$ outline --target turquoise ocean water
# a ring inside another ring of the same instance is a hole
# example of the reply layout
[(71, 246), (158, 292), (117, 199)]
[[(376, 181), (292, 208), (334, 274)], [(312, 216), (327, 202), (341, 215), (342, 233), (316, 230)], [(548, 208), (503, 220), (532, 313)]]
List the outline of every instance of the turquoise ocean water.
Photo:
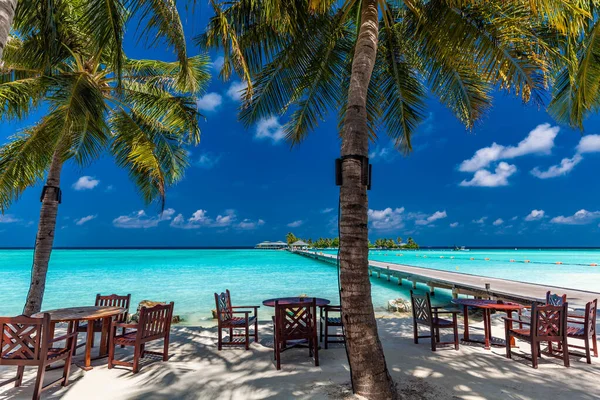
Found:
[[(329, 298), (335, 304), (338, 298), (336, 269), (330, 265), (283, 251), (245, 250), (128, 250), (55, 250), (52, 255), (43, 307), (45, 309), (93, 304), (96, 293), (132, 293), (132, 309), (141, 300), (175, 301), (175, 313), (181, 315), (191, 324), (200, 323), (210, 320), (210, 311), (214, 306), (214, 292), (230, 288), (235, 304), (261, 304), (263, 300), (274, 297), (306, 295)], [(370, 254), (371, 259), (463, 272), (596, 291), (600, 291), (600, 267), (594, 267), (589, 264), (600, 264), (600, 250), (546, 250), (542, 251), (482, 250), (467, 252), (435, 251), (374, 251)], [(21, 312), (28, 287), (32, 256), (32, 250), (0, 250), (0, 315), (15, 315)], [(408, 286), (400, 287), (394, 282), (372, 278), (373, 300), (376, 310), (384, 311), (389, 298), (408, 297)], [(263, 307), (261, 319), (266, 318), (270, 311)], [(517, 262), (510, 263), (510, 258), (520, 262), (529, 259), (531, 263)]]

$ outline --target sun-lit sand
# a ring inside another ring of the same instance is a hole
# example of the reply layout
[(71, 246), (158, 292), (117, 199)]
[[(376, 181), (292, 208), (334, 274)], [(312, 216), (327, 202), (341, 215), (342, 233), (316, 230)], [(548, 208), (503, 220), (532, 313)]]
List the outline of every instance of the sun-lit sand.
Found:
[[(260, 325), (260, 343), (253, 343), (249, 352), (239, 349), (228, 349), (218, 352), (216, 348), (216, 329), (209, 327), (174, 327), (172, 333), (171, 358), (167, 363), (148, 358), (142, 365), (140, 373), (136, 375), (125, 369), (107, 369), (106, 360), (96, 360), (92, 371), (85, 372), (74, 366), (69, 387), (52, 389), (45, 394), (45, 398), (82, 399), (305, 399), (349, 398), (349, 378), (344, 349), (341, 345), (333, 345), (327, 350), (320, 350), (320, 367), (315, 367), (305, 349), (295, 349), (284, 353), (282, 371), (276, 371), (273, 362), (271, 326), (266, 322)], [(589, 365), (576, 357), (571, 357), (571, 368), (565, 368), (559, 359), (542, 357), (538, 371), (531, 368), (529, 361), (517, 355), (522, 352), (529, 355), (529, 346), (520, 342), (513, 361), (504, 358), (504, 347), (486, 351), (478, 345), (461, 344), (460, 350), (447, 349), (431, 352), (426, 338), (419, 346), (412, 343), (412, 319), (397, 316), (379, 319), (380, 332), (391, 374), (398, 384), (401, 395), (407, 399), (569, 399), (600, 399), (600, 359), (592, 358), (593, 365)], [(26, 371), (22, 388), (7, 386), (0, 388), (0, 399), (23, 399), (31, 398), (35, 368)], [(493, 316), (494, 336), (503, 336), (501, 314)], [(13, 376), (14, 368), (0, 367), (0, 381)], [(53, 379), (61, 372), (53, 370), (47, 374), (47, 379)], [(129, 349), (117, 349), (122, 356), (129, 356)], [(482, 323), (472, 325), (481, 333)]]

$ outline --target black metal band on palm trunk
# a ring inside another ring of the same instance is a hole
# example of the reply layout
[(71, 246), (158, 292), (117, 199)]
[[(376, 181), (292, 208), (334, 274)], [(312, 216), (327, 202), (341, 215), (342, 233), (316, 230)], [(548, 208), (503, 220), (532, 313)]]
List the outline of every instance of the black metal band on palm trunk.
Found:
[(372, 168), (372, 164), (369, 164), (369, 160), (368, 156), (352, 154), (350, 155), (345, 155), (340, 157), (335, 160), (335, 177), (337, 186), (341, 186), (343, 181), (342, 172), (342, 164), (344, 160), (349, 159), (357, 160), (361, 162), (361, 179), (363, 185), (367, 186), (367, 190), (371, 189)]
[(60, 187), (52, 185), (45, 185), (42, 190), (40, 200), (42, 203), (44, 199), (48, 188), (50, 188), (54, 189), (55, 198), (54, 200), (61, 204), (62, 198), (62, 192)]

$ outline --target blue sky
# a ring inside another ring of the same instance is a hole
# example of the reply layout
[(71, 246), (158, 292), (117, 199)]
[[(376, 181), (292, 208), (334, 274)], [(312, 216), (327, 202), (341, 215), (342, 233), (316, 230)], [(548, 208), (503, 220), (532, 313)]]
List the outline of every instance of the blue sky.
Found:
[[(382, 133), (378, 142), (371, 145), (373, 187), (369, 194), (370, 238), (412, 236), (420, 245), (517, 246), (600, 246), (600, 187), (594, 177), (600, 166), (600, 118), (596, 116), (587, 119), (585, 135), (555, 123), (546, 112), (502, 94), (494, 96), (494, 107), (472, 132), (467, 132), (453, 116), (434, 99), (429, 102), (429, 116), (414, 138), (414, 152), (407, 157), (397, 153)], [(241, 83), (237, 80), (221, 82), (216, 75), (198, 106), (207, 117), (202, 123), (202, 143), (191, 151), (192, 164), (183, 181), (168, 191), (165, 214), (159, 215), (158, 205), (145, 206), (125, 172), (114, 166), (108, 154), (83, 171), (73, 164), (66, 165), (62, 176), (63, 202), (60, 208), (55, 244), (59, 246), (221, 246), (252, 245), (264, 240), (281, 240), (289, 230), (302, 237), (335, 236), (338, 190), (334, 183), (333, 164), (339, 153), (336, 113), (332, 113), (302, 144), (292, 149), (281, 138), (281, 126), (287, 118), (274, 116), (246, 130), (236, 119)], [(30, 189), (0, 219), (0, 246), (33, 246), (40, 205), (40, 185)], [(126, 53), (131, 57), (156, 57), (166, 60), (175, 59), (171, 53), (160, 48), (149, 50), (129, 36)], [(208, 16), (207, 10), (197, 9), (194, 15), (187, 14), (186, 31), (190, 39), (201, 31)], [(0, 143), (5, 142), (10, 135), (40, 117), (39, 112), (27, 121), (0, 125)], [(218, 65), (219, 53), (210, 55)], [(190, 54), (197, 53), (190, 40)]]

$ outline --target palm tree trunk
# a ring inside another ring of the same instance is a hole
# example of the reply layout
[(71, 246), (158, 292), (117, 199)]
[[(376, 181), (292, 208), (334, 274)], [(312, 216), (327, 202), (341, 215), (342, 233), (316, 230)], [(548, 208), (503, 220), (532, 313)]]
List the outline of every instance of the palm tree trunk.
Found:
[[(353, 158), (343, 158), (342, 171), (342, 185), (340, 191), (341, 216), (340, 221), (340, 245), (341, 293), (343, 314), (354, 392), (369, 399), (393, 399), (397, 397), (394, 384), (388, 371), (381, 343), (379, 339), (371, 295), (371, 288), (368, 272), (368, 201), (366, 188), (361, 179), (361, 159)], [(366, 96), (377, 53), (378, 33), (378, 19), (377, 0), (363, 0), (362, 5), (360, 30), (355, 49), (349, 88), (347, 108), (342, 131), (342, 157), (351, 155), (367, 157), (369, 141), (367, 125)]]
[(17, 0), (0, 0), (0, 59), (2, 58), (3, 50), (6, 44), (14, 16), (17, 4)]
[(40, 311), (42, 303), (45, 287), (47, 271), (52, 250), (59, 203), (59, 195), (60, 175), (62, 167), (62, 153), (58, 150), (54, 153), (48, 174), (41, 208), (40, 217), (36, 239), (30, 287), (24, 309), (23, 314), (30, 315)]

